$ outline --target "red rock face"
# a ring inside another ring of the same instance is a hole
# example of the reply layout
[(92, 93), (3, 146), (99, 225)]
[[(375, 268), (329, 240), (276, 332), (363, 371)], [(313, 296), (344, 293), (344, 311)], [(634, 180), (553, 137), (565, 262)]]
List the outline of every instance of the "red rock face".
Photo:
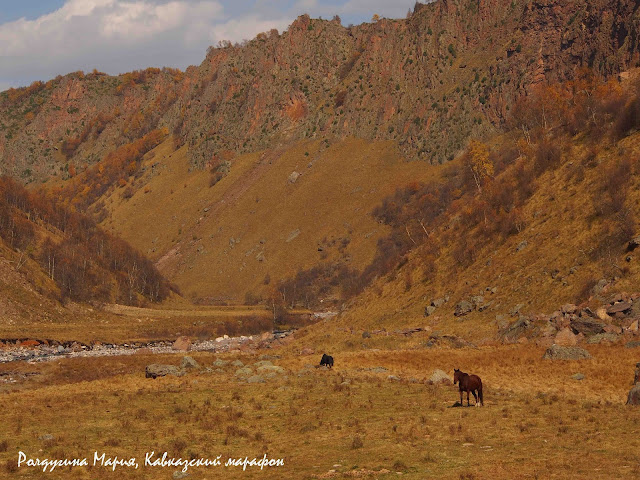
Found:
[[(537, 84), (573, 78), (578, 68), (590, 66), (607, 77), (638, 64), (638, 48), (632, 36), (635, 2), (630, 0), (514, 0), (442, 0), (418, 7), (409, 19), (380, 21), (347, 28), (336, 22), (300, 17), (281, 35), (274, 31), (260, 35), (244, 45), (210, 49), (203, 63), (184, 72), (153, 69), (114, 77), (98, 74), (71, 74), (53, 80), (20, 96), (0, 96), (0, 166), (17, 177), (30, 170), (24, 181), (42, 180), (52, 175), (66, 175), (59, 169), (67, 163), (82, 165), (99, 161), (106, 153), (157, 128), (167, 127), (176, 137), (179, 144), (188, 143), (192, 164), (203, 167), (218, 150), (242, 152), (265, 149), (284, 136), (293, 140), (320, 135), (331, 138), (348, 136), (395, 140), (406, 157), (437, 163), (453, 158), (470, 136), (480, 137), (501, 128), (512, 102)], [(69, 159), (55, 153), (63, 140), (81, 139)]]

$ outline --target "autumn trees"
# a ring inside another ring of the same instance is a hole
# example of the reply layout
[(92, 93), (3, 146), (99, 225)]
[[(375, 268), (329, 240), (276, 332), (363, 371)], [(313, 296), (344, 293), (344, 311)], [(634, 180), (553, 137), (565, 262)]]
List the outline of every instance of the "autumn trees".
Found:
[(475, 139), (471, 139), (465, 158), (465, 162), (472, 173), (476, 185), (479, 192), (482, 191), (481, 185), (493, 176), (494, 172), (493, 162), (489, 159), (489, 146)]
[(52, 194), (64, 205), (74, 209), (85, 210), (112, 187), (126, 185), (128, 178), (138, 173), (141, 168), (144, 155), (162, 142), (168, 134), (167, 129), (156, 129), (136, 140), (121, 146), (106, 155), (104, 159), (97, 164), (87, 168), (84, 172), (71, 180), (59, 188), (53, 190)]
[(27, 192), (23, 187), (7, 177), (0, 177), (0, 236), (12, 249), (21, 250), (28, 249), (28, 253), (38, 262), (43, 270), (58, 286), (62, 297), (80, 301), (115, 301), (128, 304), (139, 304), (142, 298), (154, 302), (163, 300), (170, 294), (171, 286), (156, 269), (153, 263), (122, 240), (103, 231), (87, 216), (73, 212), (53, 199), (41, 193)]

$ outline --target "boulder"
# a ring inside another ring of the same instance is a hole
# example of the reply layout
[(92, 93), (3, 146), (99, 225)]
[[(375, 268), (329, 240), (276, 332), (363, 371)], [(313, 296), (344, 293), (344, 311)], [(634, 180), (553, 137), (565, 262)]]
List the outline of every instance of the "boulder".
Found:
[(620, 301), (622, 302), (617, 302), (606, 309), (607, 314), (612, 315), (619, 312), (623, 312), (623, 313), (631, 310), (632, 306), (633, 306), (631, 302), (627, 301)]
[(303, 348), (300, 353), (300, 355), (312, 355), (316, 352), (312, 349), (307, 347), (308, 348)]
[(510, 343), (516, 342), (521, 337), (525, 335), (530, 326), (530, 322), (528, 318), (524, 316), (520, 316), (520, 318), (507, 327), (500, 335), (503, 341)]
[(611, 318), (608, 314), (606, 308), (602, 307), (596, 310), (596, 317), (604, 322), (610, 322)]
[(554, 344), (546, 350), (543, 359), (558, 360), (575, 360), (588, 359), (592, 357), (589, 352), (582, 348), (573, 346), (562, 346)]
[(444, 298), (439, 298), (437, 299), (436, 299), (431, 302), (431, 306), (438, 308), (445, 304), (446, 303), (446, 299)]
[(151, 364), (146, 366), (145, 373), (145, 377), (154, 379), (158, 377), (167, 376), (181, 376), (185, 374), (181, 369), (176, 366), (172, 365), (155, 364)]
[(181, 336), (173, 343), (172, 348), (173, 350), (182, 351), (186, 351), (190, 350), (191, 342), (189, 338), (185, 336)]
[(273, 366), (273, 363), (269, 360), (263, 360), (256, 362), (252, 365), (257, 368), (264, 366)]
[(288, 179), (289, 183), (293, 184), (297, 181), (301, 174), (295, 171), (294, 171), (289, 175)]
[(636, 341), (631, 341), (626, 343), (625, 346), (625, 348), (636, 348), (640, 347), (640, 341), (634, 340)]
[(577, 337), (569, 328), (565, 328), (556, 334), (555, 339), (555, 344), (561, 346), (573, 346), (577, 345)]
[(364, 339), (371, 338), (371, 333), (368, 331), (364, 331), (362, 334), (362, 338)]
[(575, 318), (571, 320), (570, 326), (575, 334), (582, 333), (586, 336), (604, 333), (605, 324), (595, 319), (587, 317), (583, 317), (581, 318)]
[(598, 344), (602, 342), (607, 342), (614, 343), (618, 341), (618, 335), (611, 333), (603, 333), (597, 334), (592, 336), (587, 339), (587, 343), (592, 344)]
[(436, 368), (428, 379), (427, 383), (432, 385), (436, 384), (451, 385), (452, 381), (448, 374), (442, 370)]
[(636, 383), (631, 389), (629, 392), (628, 397), (626, 404), (629, 405), (640, 405), (640, 383)]
[(471, 312), (473, 310), (473, 306), (469, 301), (463, 300), (456, 305), (454, 315), (457, 317), (464, 316)]
[(235, 367), (243, 367), (244, 365), (244, 363), (243, 362), (239, 360), (236, 360), (232, 362), (231, 365)]
[(257, 373), (269, 376), (273, 376), (278, 374), (282, 374), (286, 373), (284, 368), (280, 366), (270, 365), (264, 365), (257, 368)]
[(470, 298), (472, 304), (474, 308), (477, 308), (484, 304), (484, 297), (482, 296), (474, 296)]
[(235, 376), (240, 377), (248, 377), (252, 375), (254, 373), (252, 369), (248, 367), (244, 367), (236, 370), (235, 375)]
[(247, 383), (265, 383), (265, 379), (262, 376), (258, 375), (255, 375), (251, 376), (247, 379)]
[(581, 373), (577, 373), (573, 375), (572, 374), (571, 379), (579, 381), (584, 380), (585, 376), (585, 375)]
[(623, 331), (622, 327), (615, 325), (610, 324), (604, 326), (605, 333), (621, 334), (624, 332)]
[(218, 359), (215, 361), (214, 361), (212, 365), (219, 368), (226, 366), (229, 362), (224, 360)]
[(200, 366), (197, 361), (196, 361), (190, 356), (184, 356), (181, 363), (181, 367), (186, 370), (195, 369), (199, 368)]
[(435, 313), (436, 309), (436, 307), (432, 305), (428, 305), (430, 306), (425, 307), (424, 312), (424, 316), (426, 317), (430, 316)]
[(567, 314), (572, 314), (576, 312), (577, 310), (577, 306), (573, 304), (564, 304), (561, 309), (562, 313)]
[(638, 320), (634, 320), (636, 321), (632, 322), (628, 329), (630, 331), (634, 333), (637, 333), (639, 330), (639, 322)]

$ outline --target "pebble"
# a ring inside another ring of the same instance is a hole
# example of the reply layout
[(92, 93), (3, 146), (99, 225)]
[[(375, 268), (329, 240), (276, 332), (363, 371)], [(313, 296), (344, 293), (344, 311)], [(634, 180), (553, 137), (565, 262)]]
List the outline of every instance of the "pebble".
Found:
[[(58, 358), (117, 356), (132, 355), (142, 348), (148, 349), (155, 354), (176, 353), (172, 348), (173, 342), (165, 342), (161, 341), (138, 345), (124, 344), (120, 345), (108, 344), (83, 345), (78, 351), (72, 351), (62, 345), (51, 346), (43, 344), (30, 348), (25, 348), (7, 343), (4, 348), (0, 348), (0, 363), (6, 363), (20, 361), (38, 362), (54, 360)], [(194, 341), (190, 347), (190, 351), (226, 352), (237, 349), (240, 345), (257, 340), (260, 336), (251, 336), (229, 337), (225, 335), (221, 341), (214, 340)], [(271, 334), (271, 340), (282, 338), (283, 332), (276, 334)], [(285, 332), (285, 337), (293, 332)]]

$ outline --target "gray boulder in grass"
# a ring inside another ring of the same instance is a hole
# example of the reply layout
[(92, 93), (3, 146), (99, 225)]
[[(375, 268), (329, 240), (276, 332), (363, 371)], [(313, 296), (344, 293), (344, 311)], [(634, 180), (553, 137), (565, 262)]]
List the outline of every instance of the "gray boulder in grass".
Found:
[(426, 383), (432, 384), (436, 384), (451, 385), (452, 383), (451, 379), (445, 371), (439, 369), (435, 369), (432, 374)]
[(591, 357), (590, 353), (586, 350), (582, 348), (573, 346), (562, 346), (554, 344), (547, 349), (542, 359), (559, 360), (579, 360), (592, 358)]
[(175, 376), (181, 376), (185, 374), (181, 369), (176, 366), (172, 365), (151, 364), (146, 366), (145, 373), (145, 378), (154, 378), (161, 377), (170, 375)]
[(628, 397), (626, 404), (629, 405), (640, 405), (640, 383), (636, 383), (629, 392)]

